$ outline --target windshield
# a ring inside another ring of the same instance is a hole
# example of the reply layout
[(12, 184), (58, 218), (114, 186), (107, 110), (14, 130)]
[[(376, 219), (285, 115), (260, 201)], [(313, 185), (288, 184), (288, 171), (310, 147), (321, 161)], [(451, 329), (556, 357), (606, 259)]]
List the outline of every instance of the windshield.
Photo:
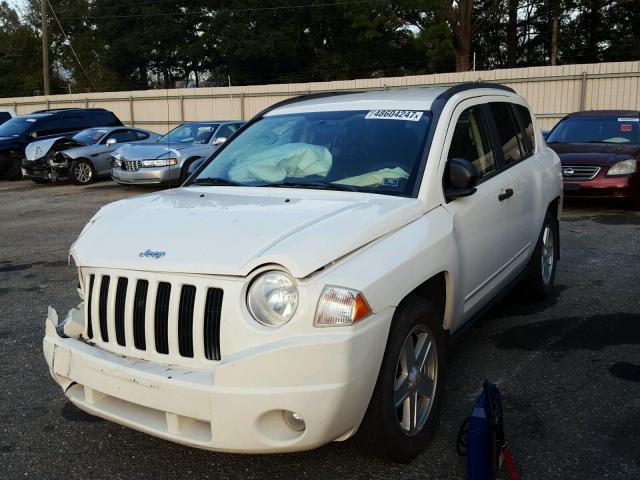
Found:
[(552, 131), (547, 138), (547, 143), (612, 143), (619, 144), (623, 143), (632, 144), (636, 144), (640, 143), (640, 136), (639, 132), (640, 122), (640, 118), (636, 117), (610, 116), (596, 116), (592, 117), (572, 117), (562, 120)]
[(0, 125), (0, 137), (22, 137), (38, 120), (37, 118), (27, 117), (16, 117)]
[(218, 128), (219, 124), (184, 124), (177, 127), (158, 139), (157, 141), (163, 143), (184, 143), (205, 144), (209, 142), (214, 132)]
[(109, 131), (108, 129), (100, 128), (92, 128), (81, 131), (72, 137), (72, 138), (81, 142), (87, 145), (92, 145), (98, 143)]
[(379, 110), (369, 111), (318, 112), (264, 117), (250, 126), (222, 150), (200, 173), (192, 184), (228, 184), (254, 186), (279, 186), (299, 188), (323, 188), (365, 191), (387, 194), (409, 196), (419, 163), (431, 117), (430, 112)]

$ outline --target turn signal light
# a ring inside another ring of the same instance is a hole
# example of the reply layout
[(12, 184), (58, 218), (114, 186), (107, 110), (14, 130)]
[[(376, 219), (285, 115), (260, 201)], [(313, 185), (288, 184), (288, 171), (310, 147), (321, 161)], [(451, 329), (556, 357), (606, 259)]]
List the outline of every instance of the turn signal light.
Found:
[(371, 310), (361, 292), (355, 290), (339, 287), (331, 287), (327, 286), (323, 291), (320, 297), (314, 321), (314, 326), (345, 326), (352, 325), (370, 315)]

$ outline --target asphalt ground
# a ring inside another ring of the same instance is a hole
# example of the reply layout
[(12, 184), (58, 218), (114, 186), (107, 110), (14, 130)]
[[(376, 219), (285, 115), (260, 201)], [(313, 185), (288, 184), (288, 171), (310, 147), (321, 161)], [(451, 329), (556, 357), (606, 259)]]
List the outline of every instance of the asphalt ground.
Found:
[(432, 442), (421, 456), (408, 465), (386, 464), (361, 454), (351, 442), (333, 443), (311, 452), (282, 455), (245, 456), (202, 451), (173, 444), (85, 414), (70, 403), (50, 377), (40, 349), (47, 307), (52, 304), (62, 315), (77, 302), (75, 271), (66, 265), (67, 250), (91, 215), (103, 204), (142, 192), (103, 181), (87, 187), (68, 185), (35, 185), (29, 182), (0, 182), (0, 478), (126, 479), (131, 478), (355, 478), (465, 478), (465, 459), (456, 454), (455, 442), (458, 429), (479, 393), (483, 378), (497, 383), (503, 393), (507, 437), (517, 469), (523, 479), (640, 479), (640, 212), (605, 204), (566, 204), (561, 229), (562, 255), (555, 294), (545, 302), (527, 303), (515, 291), (450, 348), (441, 414)]

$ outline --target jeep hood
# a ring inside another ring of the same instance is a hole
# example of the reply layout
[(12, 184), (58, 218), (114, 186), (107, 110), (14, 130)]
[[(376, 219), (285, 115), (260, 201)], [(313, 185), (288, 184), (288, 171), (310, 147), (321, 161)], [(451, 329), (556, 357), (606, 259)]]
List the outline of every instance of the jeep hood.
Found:
[(266, 264), (279, 264), (286, 268), (296, 277), (301, 278), (380, 237), (417, 219), (423, 214), (423, 203), (418, 199), (352, 192), (275, 188), (225, 187), (188, 187), (118, 201), (102, 208), (91, 220), (72, 247), (70, 252), (78, 266), (126, 269), (145, 271), (245, 276), (257, 267)]

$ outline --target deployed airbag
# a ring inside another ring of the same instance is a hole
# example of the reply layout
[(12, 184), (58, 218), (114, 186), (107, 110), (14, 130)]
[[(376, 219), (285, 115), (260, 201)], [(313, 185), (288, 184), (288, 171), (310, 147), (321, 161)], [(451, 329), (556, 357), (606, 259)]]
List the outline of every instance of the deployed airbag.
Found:
[(393, 168), (386, 168), (376, 171), (343, 179), (332, 183), (361, 187), (374, 186), (390, 186), (394, 187), (398, 185), (398, 179), (408, 179), (409, 175), (406, 171), (399, 167)]
[(280, 182), (287, 178), (297, 178), (315, 175), (326, 177), (332, 165), (332, 156), (328, 149), (324, 147), (305, 143), (292, 143), (284, 145), (269, 147), (241, 158), (236, 158), (229, 170), (228, 175), (230, 180), (241, 183), (258, 181), (271, 182)]

